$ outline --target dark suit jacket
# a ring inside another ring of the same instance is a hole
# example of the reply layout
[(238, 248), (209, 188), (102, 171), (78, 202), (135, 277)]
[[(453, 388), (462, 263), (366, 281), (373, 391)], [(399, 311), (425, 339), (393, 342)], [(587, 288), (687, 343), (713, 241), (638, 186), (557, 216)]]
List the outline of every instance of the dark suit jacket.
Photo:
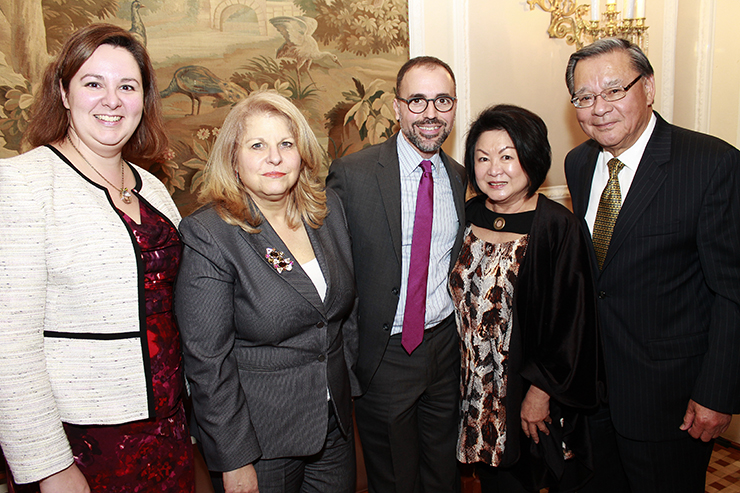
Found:
[[(390, 335), (399, 299), (401, 280), (401, 196), (400, 175), (396, 144), (397, 134), (386, 141), (334, 161), (327, 178), (327, 186), (335, 190), (341, 197), (347, 216), (350, 229), (359, 301), (360, 350), (357, 365), (357, 374), (363, 392), (366, 390), (384, 354)], [(440, 151), (451, 184), (459, 220), (459, 230), (452, 252), (450, 268), (455, 264), (461, 245), (464, 228), (464, 200), (466, 184), (464, 168)]]
[[(592, 245), (590, 251), (596, 281), (611, 412), (616, 431), (629, 438), (647, 440), (667, 440), (687, 435), (679, 430), (689, 399), (716, 411), (727, 413), (740, 413), (740, 151), (719, 139), (670, 125), (657, 115), (658, 120), (616, 222), (611, 242), (601, 272), (597, 268)], [(589, 141), (572, 150), (566, 158), (565, 169), (576, 216), (583, 218), (587, 208), (594, 168), (600, 148), (596, 142)]]
[(323, 303), (312, 282), (296, 261), (291, 270), (279, 273), (265, 258), (267, 248), (275, 248), (293, 257), (267, 221), (260, 225), (261, 232), (252, 234), (223, 221), (212, 207), (204, 207), (179, 224), (185, 247), (176, 286), (176, 312), (182, 336), (186, 375), (191, 385), (194, 412), (205, 457), (210, 470), (229, 471), (250, 463), (259, 458), (307, 456), (320, 451), (326, 438), (328, 417), (327, 387), (330, 392), (340, 426), (346, 434), (351, 424), (351, 380), (357, 349), (356, 299), (349, 237), (341, 204), (335, 193), (327, 190), (329, 214), (319, 229), (305, 227), (327, 284), (327, 292)]

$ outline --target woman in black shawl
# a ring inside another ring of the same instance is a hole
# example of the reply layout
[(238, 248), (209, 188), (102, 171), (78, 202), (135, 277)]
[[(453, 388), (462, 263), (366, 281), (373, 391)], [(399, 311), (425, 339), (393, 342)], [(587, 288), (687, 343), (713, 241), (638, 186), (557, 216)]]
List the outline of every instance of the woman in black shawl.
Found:
[(464, 244), (450, 280), (462, 347), (461, 393), (462, 397), (458, 461), (475, 464), (484, 492), (532, 492), (548, 485), (559, 491), (572, 491), (588, 479), (591, 467), (586, 422), (582, 412), (597, 406), (598, 347), (595, 298), (587, 245), (577, 219), (564, 207), (537, 193), (547, 174), (551, 160), (546, 125), (537, 115), (517, 106), (501, 105), (486, 109), (471, 126), (466, 143), (465, 166), (477, 195), (466, 204), (467, 229)]

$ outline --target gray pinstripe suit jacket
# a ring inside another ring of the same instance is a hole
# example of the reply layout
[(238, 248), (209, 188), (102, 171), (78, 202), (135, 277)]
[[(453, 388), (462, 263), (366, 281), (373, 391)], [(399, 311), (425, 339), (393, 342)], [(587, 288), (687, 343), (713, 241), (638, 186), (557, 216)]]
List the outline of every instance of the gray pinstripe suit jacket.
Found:
[(346, 434), (351, 424), (351, 389), (359, 390), (353, 372), (357, 352), (356, 301), (349, 235), (340, 201), (331, 190), (327, 190), (327, 203), (330, 212), (320, 229), (305, 227), (327, 284), (326, 297), (322, 302), (311, 280), (296, 261), (291, 271), (278, 272), (265, 258), (266, 248), (275, 248), (293, 257), (267, 221), (260, 225), (261, 232), (252, 234), (224, 222), (212, 208), (206, 206), (188, 217), (179, 225), (185, 246), (175, 292), (176, 312), (183, 340), (185, 369), (192, 388), (193, 408), (206, 461), (211, 470), (229, 471), (262, 458), (309, 456), (320, 450), (326, 438), (328, 417), (327, 387), (330, 392), (340, 426)]
[[(611, 412), (616, 431), (628, 438), (646, 440), (668, 440), (686, 435), (679, 430), (689, 399), (718, 412), (740, 413), (740, 151), (721, 140), (671, 125), (656, 114), (658, 120), (618, 217), (602, 271), (597, 270), (592, 247), (590, 252), (596, 280)], [(593, 139), (572, 150), (566, 158), (565, 168), (575, 215), (583, 220), (588, 203), (593, 173), (600, 148)]]
[[(327, 187), (336, 190), (345, 205), (351, 234), (359, 300), (360, 349), (357, 367), (357, 373), (362, 389), (366, 390), (385, 352), (398, 304), (401, 281), (401, 192), (400, 175), (396, 143), (397, 132), (393, 137), (382, 143), (367, 148), (334, 161), (327, 179)], [(440, 151), (451, 185), (459, 221), (458, 234), (452, 251), (450, 268), (454, 265), (461, 247), (465, 224), (464, 209), (466, 180), (464, 168)]]

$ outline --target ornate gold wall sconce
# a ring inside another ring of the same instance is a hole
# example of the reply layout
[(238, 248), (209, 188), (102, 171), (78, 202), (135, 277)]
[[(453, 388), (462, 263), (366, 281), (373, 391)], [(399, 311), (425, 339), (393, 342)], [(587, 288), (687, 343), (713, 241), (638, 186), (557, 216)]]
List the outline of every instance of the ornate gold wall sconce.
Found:
[[(551, 20), (547, 32), (551, 38), (565, 39), (567, 44), (574, 45), (579, 49), (595, 40), (607, 37), (618, 37), (626, 39), (638, 45), (643, 51), (647, 52), (648, 39), (645, 15), (645, 0), (623, 0), (624, 16), (617, 8), (617, 0), (606, 0), (606, 6), (603, 16), (600, 16), (600, 0), (591, 0), (590, 5), (586, 4), (577, 5), (577, 0), (526, 0), (532, 11), (538, 5), (543, 11), (551, 13)], [(585, 19), (590, 10), (590, 20)]]

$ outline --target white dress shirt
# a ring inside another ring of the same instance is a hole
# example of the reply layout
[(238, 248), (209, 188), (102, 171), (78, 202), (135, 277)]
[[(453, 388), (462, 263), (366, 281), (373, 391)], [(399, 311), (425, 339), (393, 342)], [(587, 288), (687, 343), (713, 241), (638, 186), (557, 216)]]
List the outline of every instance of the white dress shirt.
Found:
[[(650, 121), (638, 140), (628, 149), (621, 154), (618, 158), (625, 166), (618, 174), (621, 196), (622, 205), (628, 193), (645, 149), (655, 127), (657, 120), (656, 115), (652, 114)], [(609, 172), (607, 164), (614, 156), (610, 152), (602, 150), (599, 154), (594, 172), (588, 206), (585, 216), (585, 219), (592, 234), (597, 211), (600, 199), (609, 179)]]
[[(425, 329), (435, 326), (452, 313), (454, 307), (447, 286), (451, 253), (459, 226), (459, 219), (455, 208), (453, 192), (447, 172), (439, 153), (431, 157), (434, 188), (433, 221), (427, 287), (425, 322)], [(400, 297), (395, 317), (391, 335), (400, 334), (402, 330), (408, 284), (409, 268), (418, 187), (422, 176), (421, 161), (425, 159), (418, 152), (407, 140), (401, 131), (397, 139), (397, 151), (399, 160), (401, 189), (401, 222), (402, 256)]]

